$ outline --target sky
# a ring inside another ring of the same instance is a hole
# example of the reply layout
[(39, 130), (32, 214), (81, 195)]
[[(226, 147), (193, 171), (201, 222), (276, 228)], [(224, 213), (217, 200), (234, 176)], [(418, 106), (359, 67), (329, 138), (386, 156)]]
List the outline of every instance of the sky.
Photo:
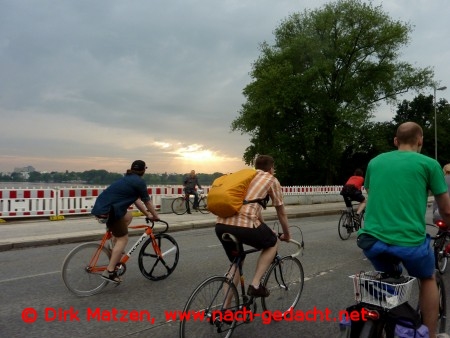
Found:
[[(293, 13), (321, 7), (329, 1), (314, 0), (100, 0), (0, 0), (0, 172), (11, 172), (17, 167), (33, 166), (37, 171), (82, 171), (101, 168), (113, 172), (124, 172), (136, 158), (146, 161), (150, 173), (185, 173), (193, 169), (200, 173), (229, 172), (244, 168), (243, 153), (250, 144), (249, 136), (231, 131), (231, 123), (238, 115), (245, 98), (241, 92), (252, 80), (249, 74), (260, 53), (259, 45), (263, 42), (273, 43), (273, 31)], [(392, 19), (410, 23), (413, 27), (409, 42), (400, 58), (416, 67), (432, 67), (441, 86), (450, 85), (450, 19), (450, 0), (374, 0), (373, 4), (382, 6)], [(377, 121), (391, 121), (395, 108), (382, 106), (375, 111)], [(437, 98), (450, 99), (450, 89), (438, 92)], [(410, 99), (416, 95), (408, 94), (400, 99)], [(423, 95), (434, 94), (430, 87)]]

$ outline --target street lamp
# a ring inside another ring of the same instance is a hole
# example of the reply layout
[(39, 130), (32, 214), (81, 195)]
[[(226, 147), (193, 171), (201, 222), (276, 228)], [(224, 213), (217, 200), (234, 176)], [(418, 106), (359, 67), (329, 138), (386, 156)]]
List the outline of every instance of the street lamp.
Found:
[(445, 90), (448, 88), (445, 86), (437, 88), (434, 85), (434, 112), (435, 136), (435, 160), (437, 160), (437, 116), (436, 97), (436, 91), (439, 90)]

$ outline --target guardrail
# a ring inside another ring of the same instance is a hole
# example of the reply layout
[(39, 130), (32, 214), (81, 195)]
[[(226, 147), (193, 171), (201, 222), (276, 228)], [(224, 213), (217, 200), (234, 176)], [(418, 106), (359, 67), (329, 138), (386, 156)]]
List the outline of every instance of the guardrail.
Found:
[[(56, 188), (16, 188), (0, 189), (0, 219), (31, 217), (48, 217), (53, 220), (62, 219), (68, 215), (77, 215), (90, 214), (97, 198), (106, 187), (90, 187)], [(339, 192), (342, 186), (287, 186), (282, 188), (286, 204), (301, 204), (305, 198), (313, 203), (321, 203), (313, 200), (311, 196), (320, 195), (338, 195), (340, 200)], [(167, 208), (167, 200), (172, 199), (183, 194), (183, 186), (152, 186), (147, 188), (156, 209), (162, 212), (172, 212)], [(206, 195), (210, 187), (203, 186), (203, 189)], [(137, 210), (133, 204), (128, 210)]]

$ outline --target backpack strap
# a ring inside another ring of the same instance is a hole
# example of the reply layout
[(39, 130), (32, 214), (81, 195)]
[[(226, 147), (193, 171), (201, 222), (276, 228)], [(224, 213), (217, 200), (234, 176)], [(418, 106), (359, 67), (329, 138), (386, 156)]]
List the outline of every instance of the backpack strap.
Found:
[(270, 198), (268, 194), (265, 198), (262, 198), (250, 200), (245, 200), (244, 198), (243, 205), (245, 205), (251, 203), (256, 203), (260, 204), (263, 208), (264, 209), (266, 209), (267, 205), (268, 202)]

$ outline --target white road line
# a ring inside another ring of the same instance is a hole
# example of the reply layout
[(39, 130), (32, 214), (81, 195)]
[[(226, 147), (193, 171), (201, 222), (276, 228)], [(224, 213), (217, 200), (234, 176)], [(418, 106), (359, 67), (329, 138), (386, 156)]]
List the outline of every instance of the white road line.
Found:
[(2, 280), (0, 280), (0, 283), (7, 282), (15, 281), (29, 278), (38, 277), (53, 274), (58, 274), (62, 272), (60, 271), (52, 271), (54, 272), (50, 272), (38, 274), (25, 276), (8, 279)]

